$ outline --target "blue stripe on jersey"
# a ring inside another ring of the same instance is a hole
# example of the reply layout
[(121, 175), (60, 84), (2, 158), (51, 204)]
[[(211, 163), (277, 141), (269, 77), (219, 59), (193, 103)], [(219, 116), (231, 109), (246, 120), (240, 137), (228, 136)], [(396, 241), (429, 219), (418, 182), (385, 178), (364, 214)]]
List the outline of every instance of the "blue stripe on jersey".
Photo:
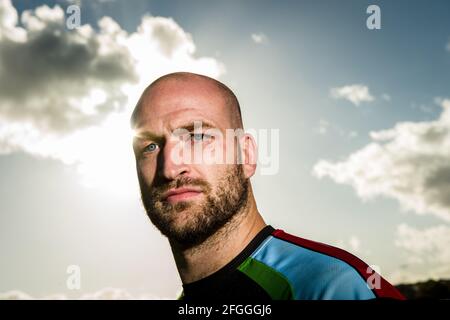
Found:
[(254, 252), (251, 257), (283, 274), (291, 284), (294, 292), (294, 299), (301, 300), (317, 299), (332, 300), (374, 299), (376, 297), (364, 280), (353, 267), (340, 259), (310, 250), (284, 240), (269, 236)]

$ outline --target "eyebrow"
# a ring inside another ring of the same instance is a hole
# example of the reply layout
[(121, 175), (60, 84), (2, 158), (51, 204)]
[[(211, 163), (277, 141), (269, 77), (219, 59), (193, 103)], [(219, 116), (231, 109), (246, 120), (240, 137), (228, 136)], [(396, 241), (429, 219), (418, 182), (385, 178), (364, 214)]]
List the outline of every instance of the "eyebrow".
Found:
[(163, 139), (162, 137), (153, 133), (149, 131), (142, 131), (136, 133), (133, 138), (134, 141), (139, 140), (146, 140), (159, 141)]
[(216, 128), (217, 126), (207, 121), (202, 120), (200, 121), (190, 122), (190, 123), (183, 125), (177, 127), (177, 129), (184, 129), (190, 132), (193, 132), (195, 129), (195, 122), (201, 122), (201, 128), (208, 128), (206, 129)]
[[(136, 133), (133, 140), (135, 141), (138, 140), (144, 140), (161, 141), (165, 138), (161, 136), (151, 132), (152, 131), (142, 131)], [(176, 129), (183, 129), (189, 132), (194, 132), (195, 130), (195, 122), (190, 122), (186, 124), (178, 126), (177, 127)], [(205, 128), (210, 129), (216, 128), (218, 127), (208, 121), (202, 120), (198, 122), (201, 122), (201, 129)]]

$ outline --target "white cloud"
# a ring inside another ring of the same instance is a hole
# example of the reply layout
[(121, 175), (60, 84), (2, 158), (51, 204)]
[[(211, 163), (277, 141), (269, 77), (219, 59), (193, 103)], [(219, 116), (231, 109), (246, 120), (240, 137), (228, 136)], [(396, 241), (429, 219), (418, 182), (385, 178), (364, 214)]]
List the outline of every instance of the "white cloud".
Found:
[(321, 160), (313, 167), (313, 174), (319, 178), (328, 177), (337, 183), (351, 185), (362, 199), (369, 199), (381, 195), (398, 200), (404, 210), (409, 210), (421, 214), (429, 213), (450, 222), (450, 100), (441, 100), (442, 113), (437, 120), (425, 122), (407, 122), (397, 123), (394, 128), (370, 133), (373, 141), (361, 149), (348, 156), (343, 162), (333, 162)]
[(361, 242), (359, 238), (357, 236), (353, 235), (349, 237), (349, 239), (345, 241), (341, 239), (336, 242), (336, 246), (343, 249), (353, 253), (359, 253), (361, 248)]
[(313, 131), (318, 134), (324, 136), (330, 133), (351, 139), (352, 139), (358, 136), (358, 132), (357, 132), (353, 130), (348, 131), (337, 125), (329, 122), (328, 120), (323, 119), (319, 119), (319, 121), (317, 125), (313, 128)]
[(0, 293), (0, 300), (29, 300), (33, 299), (33, 297), (21, 291), (17, 290), (11, 290), (11, 291)]
[(349, 85), (341, 87), (332, 88), (330, 91), (331, 96), (336, 99), (345, 99), (357, 106), (362, 102), (370, 102), (376, 99), (371, 95), (368, 87), (364, 85), (360, 84), (352, 84), (354, 85)]
[(319, 134), (324, 135), (326, 134), (330, 126), (330, 123), (327, 121), (323, 119), (321, 119), (320, 118), (319, 123), (316, 129), (316, 130)]
[[(428, 114), (433, 113), (433, 112), (435, 109), (433, 105), (423, 104), (421, 104), (419, 105), (413, 102), (410, 105), (412, 109), (421, 111), (422, 112)], [(435, 102), (438, 104), (440, 104), (440, 100)]]
[(18, 24), (19, 16), (9, 0), (0, 0), (0, 105), (0, 154), (21, 151), (37, 156), (54, 158), (69, 164), (77, 164), (86, 182), (92, 185), (100, 184), (105, 187), (118, 186), (119, 182), (134, 181), (133, 158), (130, 143), (129, 115), (143, 88), (159, 76), (173, 71), (190, 71), (217, 78), (226, 71), (222, 63), (211, 57), (195, 57), (196, 47), (190, 34), (186, 32), (171, 18), (144, 16), (136, 31), (129, 33), (108, 16), (98, 21), (98, 30), (87, 24), (73, 30), (66, 30), (63, 10), (58, 6), (51, 8), (44, 5), (30, 11), (24, 11), (20, 18), (22, 25)]
[(350, 249), (351, 247), (353, 251), (358, 252), (360, 248), (360, 242), (359, 238), (355, 236), (351, 236), (350, 241), (349, 239)]
[(417, 229), (406, 224), (400, 224), (397, 229), (397, 238), (395, 242), (396, 246), (404, 249), (410, 253), (414, 259), (415, 262), (419, 261), (424, 262), (435, 262), (441, 264), (446, 264), (450, 265), (450, 227), (444, 225), (440, 225), (423, 229)]
[(415, 228), (406, 224), (402, 224), (397, 227), (395, 245), (403, 250), (409, 271), (400, 272), (396, 276), (396, 282), (414, 282), (424, 280), (446, 278), (450, 277), (450, 227), (445, 225), (441, 225), (420, 229)]
[[(24, 27), (13, 26), (1, 29), (0, 50), (0, 92), (2, 108), (0, 112), (0, 120), (12, 123), (30, 123), (40, 131), (63, 133), (99, 123), (110, 113), (123, 110), (126, 97), (123, 86), (134, 83), (138, 80), (132, 57), (126, 47), (121, 41), (122, 34), (111, 32), (110, 27), (114, 22), (105, 18), (101, 21), (99, 32), (94, 32), (92, 28), (86, 25), (73, 31), (65, 31), (63, 10), (57, 6), (53, 9), (42, 5), (33, 12), (27, 11), (23, 12), (21, 18)], [(107, 92), (102, 99), (96, 101), (91, 97), (96, 92)], [(91, 112), (87, 113), (80, 106), (91, 102)], [(13, 7), (3, 0), (1, 6), (7, 11), (11, 11)]]
[(433, 108), (431, 106), (427, 105), (420, 105), (419, 108), (419, 110), (425, 113), (431, 113), (433, 112)]
[[(74, 299), (79, 300), (159, 300), (174, 299), (178, 296), (174, 294), (174, 297), (168, 298), (169, 297), (163, 298), (148, 294), (143, 294), (135, 296), (131, 294), (125, 289), (113, 288), (105, 288), (96, 292), (84, 294), (77, 298)], [(12, 290), (4, 293), (0, 293), (0, 300), (68, 300), (73, 300), (64, 294), (54, 294), (38, 298), (30, 295), (19, 290)]]
[(267, 36), (263, 33), (255, 33), (250, 35), (254, 43), (259, 44), (268, 44), (269, 42), (269, 40)]
[(390, 102), (391, 100), (391, 96), (389, 94), (383, 93), (385, 94), (382, 94), (381, 98), (386, 101)]

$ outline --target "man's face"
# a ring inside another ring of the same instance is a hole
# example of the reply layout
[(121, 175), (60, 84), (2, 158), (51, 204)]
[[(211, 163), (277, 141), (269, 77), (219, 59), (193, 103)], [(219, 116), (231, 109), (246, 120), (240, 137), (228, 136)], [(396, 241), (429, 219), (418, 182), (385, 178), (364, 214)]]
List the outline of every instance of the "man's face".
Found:
[[(217, 154), (230, 155), (236, 161), (237, 139), (228, 140), (224, 138), (226, 129), (232, 128), (230, 111), (217, 87), (201, 78), (192, 81), (168, 80), (157, 84), (144, 96), (136, 121), (136, 137), (133, 144), (143, 204), (151, 220), (160, 231), (170, 239), (188, 247), (201, 243), (228, 222), (247, 203), (248, 187), (248, 179), (244, 176), (242, 165), (218, 163), (202, 161), (202, 156), (211, 159)], [(179, 157), (181, 149), (187, 155), (195, 155), (187, 161)], [(202, 129), (198, 129), (198, 122), (202, 124)], [(197, 127), (194, 131), (194, 120)]]

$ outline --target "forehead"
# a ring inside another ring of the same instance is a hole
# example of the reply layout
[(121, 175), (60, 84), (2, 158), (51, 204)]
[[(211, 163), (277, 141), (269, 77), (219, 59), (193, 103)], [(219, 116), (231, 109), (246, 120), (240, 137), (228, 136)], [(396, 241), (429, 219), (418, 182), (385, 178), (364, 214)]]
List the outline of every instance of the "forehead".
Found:
[(167, 80), (152, 87), (144, 93), (136, 120), (136, 129), (145, 129), (158, 131), (166, 129), (174, 129), (190, 121), (199, 120), (206, 120), (214, 124), (220, 128), (228, 128), (231, 126), (230, 115), (230, 111), (227, 106), (225, 97), (219, 88), (213, 83), (200, 79), (187, 80)]

